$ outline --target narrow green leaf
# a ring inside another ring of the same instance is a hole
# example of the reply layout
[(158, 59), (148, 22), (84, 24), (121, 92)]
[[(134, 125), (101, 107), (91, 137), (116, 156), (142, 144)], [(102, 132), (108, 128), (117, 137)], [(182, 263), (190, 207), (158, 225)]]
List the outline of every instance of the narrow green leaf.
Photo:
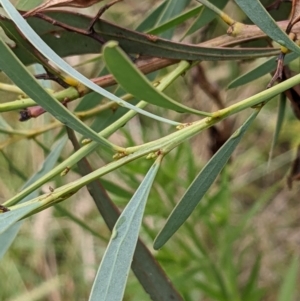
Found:
[[(67, 141), (67, 137), (64, 137), (58, 141), (54, 146), (52, 151), (48, 155), (39, 171), (30, 178), (23, 186), (24, 189), (29, 186), (45, 174), (54, 167), (61, 153), (61, 152)], [(12, 243), (20, 229), (22, 222), (18, 222), (5, 231), (4, 233), (0, 234), (0, 259), (1, 259)], [(38, 196), (38, 191), (36, 190), (25, 197), (21, 202), (25, 202)], [(0, 217), (1, 219), (1, 214)]]
[[(217, 288), (214, 283), (209, 283), (205, 281), (197, 279), (195, 283), (198, 289), (202, 289), (200, 290), (208, 297), (212, 299), (210, 300), (223, 300), (223, 297), (221, 293)], [(205, 271), (203, 271), (204, 273), (205, 275)]]
[(268, 164), (269, 166), (273, 156), (273, 152), (278, 140), (282, 127), (284, 119), (286, 106), (286, 97), (284, 93), (281, 93), (280, 96), (278, 109), (276, 125), (274, 133), (272, 139), (271, 147), (270, 147)]
[(19, 222), (17, 222), (8, 228), (9, 229), (4, 230), (5, 232), (0, 234), (0, 261), (4, 255), (7, 251), (13, 242), (19, 231), (19, 230), (22, 223), (21, 221)]
[(161, 158), (159, 157), (149, 170), (143, 181), (126, 207), (118, 219), (114, 227), (110, 241), (102, 260), (94, 282), (89, 300), (92, 301), (119, 301), (123, 300), (123, 296), (128, 275), (137, 241), (145, 206), (151, 187), (161, 162)]
[[(156, 24), (156, 25), (160, 25), (168, 21), (182, 12), (187, 6), (191, 0), (169, 0), (166, 5), (163, 12), (161, 14), (159, 19)], [(174, 29), (169, 29), (171, 30), (166, 31), (161, 34), (161, 37), (165, 39), (170, 39), (172, 38), (174, 33)]]
[(203, 115), (203, 112), (190, 108), (186, 106), (175, 101), (163, 93), (159, 91), (155, 88), (135, 65), (130, 61), (128, 57), (118, 45), (118, 43), (114, 41), (110, 41), (104, 45), (103, 50), (103, 57), (105, 62), (108, 69), (113, 75), (116, 80), (127, 92), (131, 94), (135, 97), (143, 100), (149, 103), (162, 107), (174, 110), (176, 111), (193, 113), (199, 115)]
[(158, 26), (147, 31), (148, 34), (154, 34), (156, 35), (161, 33), (167, 30), (179, 25), (193, 17), (198, 14), (202, 10), (202, 6), (198, 6), (173, 18)]
[[(252, 59), (257, 57), (274, 56), (279, 54), (279, 50), (270, 48), (241, 48), (219, 47), (205, 47), (197, 45), (174, 42), (156, 37), (154, 42), (148, 34), (144, 34), (114, 25), (103, 20), (99, 20), (94, 26), (95, 32), (107, 41), (114, 40), (119, 42), (121, 48), (128, 53), (138, 53), (142, 55), (154, 56), (182, 60), (223, 60)], [(66, 56), (78, 54), (97, 53), (101, 51), (100, 45), (93, 40), (85, 36), (59, 29), (62, 38), (58, 39), (52, 34), (59, 28), (40, 19), (32, 17), (28, 19), (28, 22), (40, 36), (44, 40), (55, 50), (62, 56)], [(86, 29), (92, 20), (86, 16), (75, 14), (71, 12), (56, 11), (46, 13), (51, 17), (61, 22), (74, 26), (75, 25), (82, 29)], [(23, 52), (17, 47), (12, 50), (28, 64), (36, 61), (31, 57), (28, 56), (24, 57)], [(13, 26), (11, 21), (0, 17), (0, 22), (6, 32), (10, 32)], [(71, 43), (74, 47), (64, 47), (64, 45)], [(19, 34), (14, 29), (14, 35)]]
[(26, 206), (22, 207), (3, 213), (0, 214), (0, 234), (4, 233), (4, 232), (29, 213), (36, 209), (40, 206), (38, 203), (31, 203)]
[[(124, 101), (120, 98), (102, 88), (91, 81), (69, 65), (50, 48), (36, 33), (28, 24), (14, 7), (8, 0), (0, 0), (0, 4), (1, 3), (6, 12), (17, 26), (18, 28), (36, 49), (52, 62), (55, 64), (68, 75), (74, 78), (92, 90), (115, 102), (119, 105), (135, 111), (139, 113), (154, 119), (174, 125), (179, 125), (179, 123), (172, 121), (166, 119), (155, 115), (128, 103)], [(88, 134), (86, 136), (103, 144), (103, 140), (98, 136), (91, 130), (86, 127), (88, 130)], [(77, 131), (79, 130), (74, 128), (70, 124), (70, 127)], [(83, 129), (82, 127), (79, 128)]]
[(76, 131), (108, 148), (112, 148), (112, 145), (105, 139), (99, 136), (87, 126), (77, 118), (64, 106), (40, 86), (36, 80), (18, 59), (6, 44), (0, 39), (0, 69), (2, 69), (11, 80), (29, 96), (60, 121)]
[(20, 0), (18, 1), (17, 2), (16, 7), (20, 10), (28, 10), (38, 6), (39, 5), (44, 1), (42, 0)]
[(284, 46), (290, 50), (300, 54), (300, 47), (290, 39), (286, 33), (279, 28), (275, 21), (266, 10), (259, 0), (250, 0), (252, 1), (244, 0), (235, 0), (236, 2), (244, 12), (252, 21), (254, 23), (264, 32), (271, 38), (278, 43), (283, 46)]
[(256, 259), (246, 284), (242, 291), (241, 300), (246, 301), (251, 301), (254, 299), (251, 299), (252, 295), (257, 291), (257, 283), (259, 275), (260, 266), (261, 260), (261, 256), (258, 256)]
[(277, 301), (293, 301), (295, 292), (298, 287), (299, 282), (297, 282), (299, 266), (299, 260), (298, 256), (294, 256), (294, 257), (291, 263), (280, 288), (280, 291), (278, 296)]
[(226, 142), (204, 167), (194, 180), (172, 212), (169, 216), (167, 222), (154, 241), (154, 249), (158, 249), (161, 248), (186, 220), (191, 214), (214, 181), (227, 162), (243, 136), (256, 117), (259, 111), (255, 111), (246, 121)]
[[(277, 58), (273, 58), (269, 59), (252, 70), (246, 73), (235, 79), (228, 85), (228, 89), (230, 89), (238, 87), (248, 83), (261, 77), (264, 75), (269, 73), (276, 69), (277, 65)], [(284, 65), (288, 64), (299, 57), (300, 56), (296, 53), (291, 53), (287, 54), (284, 61)]]
[(152, 10), (141, 23), (137, 26), (136, 30), (142, 32), (144, 32), (155, 26), (156, 22), (157, 23), (169, 0), (165, 0), (157, 7)]
[[(217, 15), (213, 11), (208, 8), (203, 6), (198, 6), (201, 8), (201, 12), (194, 22), (193, 22), (184, 35), (184, 37), (185, 37), (192, 34), (199, 29), (215, 19)], [(226, 5), (228, 2), (228, 0), (218, 0), (217, 2), (216, 0), (215, 6), (219, 8), (219, 9), (223, 9)]]

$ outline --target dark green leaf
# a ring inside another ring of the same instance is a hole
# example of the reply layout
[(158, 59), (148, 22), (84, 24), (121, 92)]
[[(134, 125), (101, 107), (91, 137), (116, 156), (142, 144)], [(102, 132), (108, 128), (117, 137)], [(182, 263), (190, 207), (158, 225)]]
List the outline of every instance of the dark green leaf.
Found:
[[(228, 85), (228, 89), (230, 89), (235, 88), (248, 83), (261, 77), (264, 75), (269, 73), (276, 69), (277, 65), (277, 60), (276, 58), (272, 58), (261, 64), (252, 70), (242, 75), (234, 80)], [(300, 56), (296, 53), (291, 53), (287, 54), (284, 60), (284, 65), (286, 65), (294, 60)]]
[(154, 248), (157, 249), (161, 248), (186, 220), (191, 214), (214, 181), (229, 159), (232, 153), (249, 127), (252, 123), (259, 112), (255, 111), (248, 119), (226, 142), (204, 167), (194, 180), (182, 198), (173, 210), (163, 228), (157, 236), (154, 242)]

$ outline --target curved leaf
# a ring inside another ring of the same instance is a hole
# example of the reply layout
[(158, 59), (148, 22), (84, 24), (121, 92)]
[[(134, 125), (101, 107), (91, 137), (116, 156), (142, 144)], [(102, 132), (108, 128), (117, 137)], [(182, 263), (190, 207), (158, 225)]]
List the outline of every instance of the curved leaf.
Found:
[(250, 0), (252, 1), (244, 0), (235, 0), (236, 2), (244, 12), (251, 20), (254, 23), (264, 32), (271, 38), (278, 43), (283, 46), (299, 54), (300, 54), (300, 47), (290, 39), (286, 33), (279, 28), (275, 21), (266, 10), (263, 6), (260, 1), (256, 0)]
[(256, 117), (259, 111), (257, 109), (248, 119), (226, 142), (210, 160), (196, 177), (179, 202), (175, 207), (169, 216), (167, 222), (154, 241), (154, 249), (160, 249), (188, 218), (199, 203), (229, 159), (238, 144), (245, 133)]
[(139, 230), (141, 225), (144, 209), (151, 187), (157, 172), (162, 158), (160, 156), (149, 170), (143, 181), (122, 213), (115, 224), (109, 244), (102, 260), (93, 285), (89, 301), (122, 301), (126, 283), (138, 237)]
[(186, 112), (193, 113), (199, 115), (203, 115), (203, 112), (190, 108), (182, 104), (175, 101), (163, 93), (159, 91), (154, 87), (142, 73), (128, 58), (128, 57), (122, 50), (114, 40), (105, 44), (103, 48), (103, 57), (105, 62), (108, 69), (113, 75), (117, 82), (122, 86), (124, 90), (131, 94), (138, 99), (141, 99), (149, 103), (162, 107), (170, 109), (181, 112)]

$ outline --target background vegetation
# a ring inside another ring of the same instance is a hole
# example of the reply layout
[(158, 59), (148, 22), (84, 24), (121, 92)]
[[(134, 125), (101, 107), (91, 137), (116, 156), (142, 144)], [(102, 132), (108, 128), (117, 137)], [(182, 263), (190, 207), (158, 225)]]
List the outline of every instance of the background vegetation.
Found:
[[(278, 111), (282, 114), (285, 101), (284, 94), (271, 99), (262, 109), (234, 152), (230, 160), (189, 218), (173, 237), (159, 250), (153, 250), (153, 241), (173, 209), (197, 175), (220, 146), (249, 116), (254, 109), (249, 108), (235, 115), (182, 143), (165, 156), (153, 184), (147, 203), (139, 236), (164, 270), (183, 300), (274, 301), (298, 300), (300, 296), (298, 283), (299, 231), (299, 186), (297, 182), (289, 190), (287, 181), (299, 142), (299, 122), (287, 102), (283, 123), (279, 130)], [(1, 277), (0, 300), (87, 300), (100, 262), (112, 236), (85, 186), (65, 201), (31, 216), (23, 221), (18, 235), (6, 252), (0, 248), (1, 259), (0, 272)], [(66, 131), (59, 123), (54, 127), (54, 117), (47, 113), (25, 122), (19, 122), (19, 109), (1, 113), (0, 156), (0, 203), (4, 203), (18, 193), (26, 182), (41, 169), (43, 162), (57, 164), (54, 159), (47, 160), (49, 153), (57, 157), (59, 163), (75, 152), (72, 143), (60, 140), (67, 136)], [(196, 65), (179, 78), (164, 91), (167, 95), (190, 107), (203, 111), (212, 112), (229, 106), (264, 90), (271, 78), (269, 73), (237, 88), (228, 89), (228, 85), (235, 79), (265, 62), (267, 57), (253, 60), (206, 61)], [(115, 5), (105, 13), (103, 18), (126, 28), (135, 29), (142, 23), (144, 30), (159, 26), (199, 5), (196, 1), (126, 1)], [(124, 165), (101, 178), (101, 182), (113, 202), (121, 209), (125, 208), (153, 163), (153, 159), (147, 160), (143, 157)], [(124, 148), (149, 142), (174, 132), (174, 126), (157, 121), (141, 115), (137, 115), (112, 134), (109, 140), (115, 144)], [(125, 110), (114, 106), (102, 111), (106, 100), (99, 104), (99, 97), (92, 93), (67, 104), (70, 111), (88, 113), (82, 119), (98, 133), (124, 114)], [(228, 26), (216, 15), (210, 22), (203, 22), (194, 33), (186, 36), (184, 42), (197, 43), (225, 35)], [(69, 63), (89, 78), (97, 77), (105, 65), (98, 55), (79, 55), (66, 58)], [(37, 190), (36, 194), (49, 194), (54, 189), (82, 178), (82, 169), (74, 165), (65, 177), (56, 176)], [(157, 115), (182, 123), (200, 120), (199, 116), (180, 113), (150, 104), (146, 109)], [(134, 275), (130, 272), (123, 300), (151, 300)], [(161, 32), (160, 36), (177, 41), (183, 38), (198, 18), (199, 13), (176, 26)], [(112, 161), (112, 153), (101, 146), (87, 157), (93, 171)], [(236, 20), (251, 23), (234, 1), (222, 1), (226, 4), (224, 11)], [(290, 3), (283, 3), (280, 10), (270, 13), (277, 21), (287, 19), (291, 8)], [(16, 100), (21, 93), (8, 92), (7, 87), (1, 86), (0, 96), (1, 104)], [(38, 5), (41, 1), (21, 1), (13, 3), (21, 10), (27, 10)], [(172, 66), (155, 73), (149, 80), (162, 79), (176, 68)], [(43, 87), (56, 91), (63, 88), (42, 80)], [(268, 44), (264, 41), (255, 41), (246, 45), (252, 47), (263, 47)], [(165, 2), (170, 6), (158, 14), (152, 12)], [(290, 68), (297, 72), (300, 66), (298, 58), (291, 63)], [(36, 64), (28, 68), (33, 74), (42, 73)], [(0, 83), (13, 83), (1, 72)], [(95, 7), (84, 9), (83, 12), (94, 15)], [(109, 88), (114, 94), (122, 95), (114, 86)], [(95, 115), (89, 110), (100, 106), (100, 110)], [(62, 148), (62, 153), (54, 153), (58, 146)], [(269, 5), (273, 1), (261, 1), (263, 5)]]

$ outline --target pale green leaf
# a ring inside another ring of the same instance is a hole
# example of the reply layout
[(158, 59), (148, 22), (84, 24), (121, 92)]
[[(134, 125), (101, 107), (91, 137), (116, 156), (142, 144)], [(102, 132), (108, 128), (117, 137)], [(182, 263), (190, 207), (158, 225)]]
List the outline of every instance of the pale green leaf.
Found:
[(123, 300), (123, 296), (128, 275), (137, 241), (146, 202), (153, 182), (160, 164), (161, 158), (159, 158), (152, 166), (130, 201), (118, 219), (114, 227), (110, 241), (102, 260), (94, 282), (89, 300), (92, 301), (119, 301)]
[(32, 204), (27, 204), (26, 206), (15, 209), (4, 213), (0, 213), (0, 234), (4, 233), (4, 232), (28, 214), (36, 209), (40, 206), (38, 203), (30, 203)]

